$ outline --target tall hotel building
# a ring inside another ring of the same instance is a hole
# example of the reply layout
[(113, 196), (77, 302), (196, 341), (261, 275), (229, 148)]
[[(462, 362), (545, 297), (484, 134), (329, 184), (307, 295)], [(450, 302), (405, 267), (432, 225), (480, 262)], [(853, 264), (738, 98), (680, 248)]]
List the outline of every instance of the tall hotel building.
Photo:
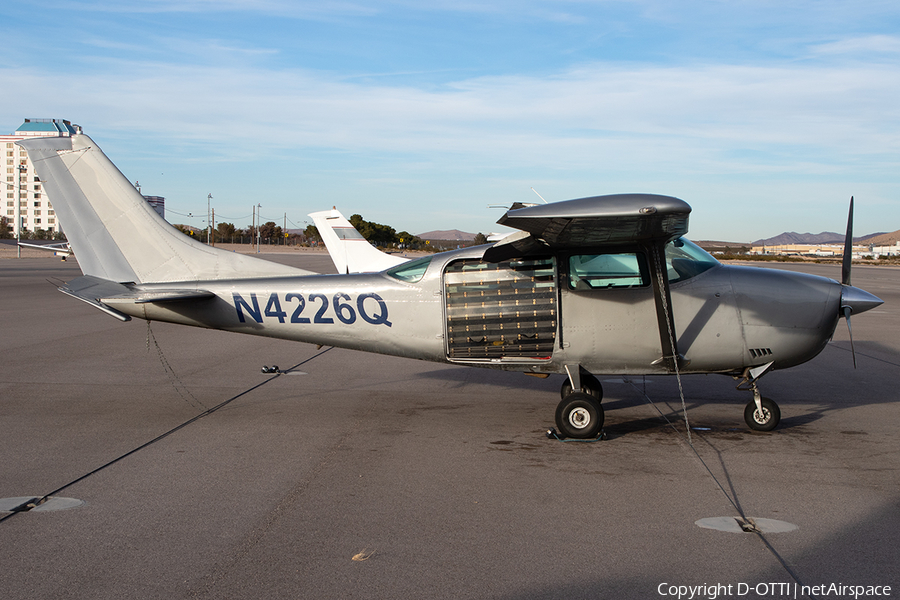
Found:
[[(55, 119), (25, 119), (24, 123), (19, 127), (13, 135), (0, 135), (0, 147), (4, 152), (4, 184), (0, 189), (0, 198), (6, 202), (0, 206), (0, 215), (6, 217), (10, 231), (17, 237), (20, 228), (33, 232), (42, 229), (52, 235), (62, 231), (50, 201), (43, 189), (43, 184), (35, 173), (26, 151), (14, 142), (34, 137), (67, 137), (80, 132), (80, 127), (65, 120)], [(157, 196), (145, 196), (145, 198), (164, 219), (165, 217), (165, 198)]]

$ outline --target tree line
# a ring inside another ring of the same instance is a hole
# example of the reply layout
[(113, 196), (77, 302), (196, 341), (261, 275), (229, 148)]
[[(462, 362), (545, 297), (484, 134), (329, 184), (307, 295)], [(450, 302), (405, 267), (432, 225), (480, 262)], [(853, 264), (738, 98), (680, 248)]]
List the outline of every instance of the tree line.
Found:
[[(290, 244), (304, 241), (302, 235), (294, 234), (285, 235), (282, 227), (271, 221), (257, 227), (249, 226), (243, 229), (236, 227), (233, 223), (223, 222), (217, 224), (216, 228), (212, 230), (212, 243), (241, 243), (250, 244), (256, 242), (258, 232), (261, 243), (266, 244)], [(207, 229), (200, 229), (182, 225), (173, 225), (183, 234), (206, 243), (209, 233)]]
[[(270, 221), (256, 227), (238, 228), (232, 223), (220, 222), (212, 232), (212, 243), (237, 243), (250, 244), (255, 243), (258, 229), (260, 242), (269, 245), (316, 245), (323, 242), (315, 225), (309, 225), (301, 232), (287, 232), (274, 222)], [(390, 226), (366, 220), (359, 214), (355, 214), (350, 217), (349, 221), (364, 238), (377, 247), (391, 249), (440, 251), (446, 249), (434, 245), (404, 230), (399, 232)], [(65, 235), (58, 231), (52, 232), (41, 229), (30, 231), (23, 228), (20, 235), (21, 240), (66, 240)], [(205, 243), (208, 235), (207, 230), (181, 225), (174, 225), (182, 233)], [(7, 217), (0, 217), (0, 238), (5, 239), (15, 238), (10, 221)], [(475, 239), (475, 245), (486, 243), (485, 235), (478, 233)]]
[[(43, 240), (66, 241), (65, 235), (58, 231), (51, 231), (38, 228), (32, 231), (26, 228), (22, 228), (19, 235), (19, 239), (24, 240)], [(16, 237), (13, 228), (13, 222), (3, 215), (0, 219), (0, 239), (12, 239)]]
[[(323, 241), (316, 227), (310, 224), (301, 232), (287, 232), (274, 222), (270, 221), (256, 227), (250, 226), (243, 229), (238, 228), (232, 223), (220, 222), (212, 232), (214, 243), (255, 243), (258, 229), (260, 243), (272, 245), (317, 245)], [(353, 214), (349, 220), (356, 230), (368, 241), (374, 245), (382, 248), (421, 249), (429, 249), (430, 243), (406, 231), (397, 232), (394, 227), (366, 220), (359, 214)], [(206, 229), (193, 228), (183, 225), (174, 226), (187, 235), (203, 242), (207, 241), (208, 233)]]

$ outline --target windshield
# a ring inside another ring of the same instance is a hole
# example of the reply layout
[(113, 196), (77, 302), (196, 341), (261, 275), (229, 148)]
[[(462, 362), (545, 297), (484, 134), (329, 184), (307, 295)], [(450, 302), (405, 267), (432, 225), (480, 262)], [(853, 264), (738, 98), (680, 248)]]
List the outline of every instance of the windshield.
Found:
[(717, 260), (697, 245), (684, 238), (679, 238), (666, 245), (666, 262), (669, 281), (673, 283), (691, 278), (719, 264)]
[(429, 256), (401, 264), (386, 271), (388, 275), (397, 279), (410, 283), (415, 283), (422, 279), (433, 257)]

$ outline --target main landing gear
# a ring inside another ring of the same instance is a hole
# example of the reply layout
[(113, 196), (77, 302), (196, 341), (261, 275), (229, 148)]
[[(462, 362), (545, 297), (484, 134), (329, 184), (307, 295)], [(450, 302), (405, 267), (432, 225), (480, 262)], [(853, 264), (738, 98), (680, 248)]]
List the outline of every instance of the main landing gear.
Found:
[[(564, 437), (578, 439), (589, 439), (598, 437), (601, 433), (605, 417), (601, 402), (603, 394), (600, 382), (592, 375), (584, 371), (573, 374), (570, 370), (570, 378), (563, 383), (560, 393), (562, 399), (556, 410), (555, 418), (557, 427)], [(575, 378), (575, 385), (570, 381)]]

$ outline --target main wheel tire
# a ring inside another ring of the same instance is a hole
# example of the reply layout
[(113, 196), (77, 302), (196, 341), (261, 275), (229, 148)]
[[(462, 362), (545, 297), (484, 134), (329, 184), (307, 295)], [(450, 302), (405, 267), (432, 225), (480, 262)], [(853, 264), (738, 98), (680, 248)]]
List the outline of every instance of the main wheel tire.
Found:
[(781, 416), (779, 406), (769, 398), (761, 397), (762, 413), (757, 409), (756, 402), (751, 400), (745, 408), (744, 415), (745, 421), (750, 429), (757, 431), (770, 431), (776, 428), (780, 421)]
[(556, 412), (556, 424), (561, 434), (565, 437), (579, 439), (588, 439), (597, 437), (601, 432), (604, 421), (604, 412), (599, 400), (595, 396), (580, 392), (572, 392), (559, 403)]
[[(599, 401), (602, 401), (603, 396), (603, 392), (601, 384), (592, 374), (583, 372), (581, 374), (581, 382), (584, 391), (593, 396)], [(564, 399), (573, 392), (572, 384), (567, 377), (562, 386), (560, 392), (561, 399)]]

